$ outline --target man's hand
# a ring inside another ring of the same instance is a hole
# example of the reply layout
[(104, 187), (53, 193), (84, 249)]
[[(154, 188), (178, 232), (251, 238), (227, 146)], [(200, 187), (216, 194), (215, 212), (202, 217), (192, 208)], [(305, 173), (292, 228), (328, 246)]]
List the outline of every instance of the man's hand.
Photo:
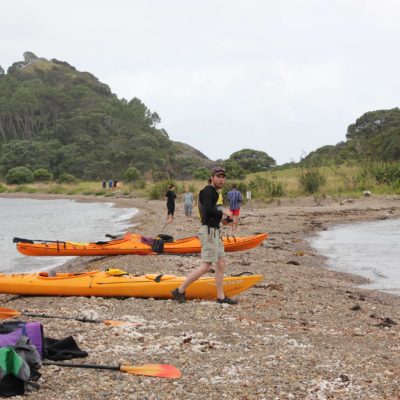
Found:
[(224, 226), (232, 223), (233, 221), (233, 219), (231, 217), (227, 216), (226, 217), (222, 219), (222, 223)]

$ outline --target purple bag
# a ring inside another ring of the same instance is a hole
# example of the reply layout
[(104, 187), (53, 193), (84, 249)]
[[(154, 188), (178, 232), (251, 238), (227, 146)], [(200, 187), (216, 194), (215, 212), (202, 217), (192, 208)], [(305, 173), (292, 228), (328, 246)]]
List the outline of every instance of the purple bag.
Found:
[(35, 346), (41, 358), (43, 359), (43, 328), (41, 323), (37, 322), (10, 321), (0, 324), (0, 348), (8, 346), (15, 346), (18, 341), (21, 337), (23, 335), (28, 337), (33, 345)]

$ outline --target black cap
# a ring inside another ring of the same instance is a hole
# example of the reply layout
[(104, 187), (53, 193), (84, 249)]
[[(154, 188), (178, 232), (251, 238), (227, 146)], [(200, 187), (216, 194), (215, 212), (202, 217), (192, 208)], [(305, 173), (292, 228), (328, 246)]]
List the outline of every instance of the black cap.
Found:
[(212, 172), (212, 176), (218, 175), (222, 175), (226, 176), (226, 173), (224, 168), (220, 167), (217, 167), (213, 168)]

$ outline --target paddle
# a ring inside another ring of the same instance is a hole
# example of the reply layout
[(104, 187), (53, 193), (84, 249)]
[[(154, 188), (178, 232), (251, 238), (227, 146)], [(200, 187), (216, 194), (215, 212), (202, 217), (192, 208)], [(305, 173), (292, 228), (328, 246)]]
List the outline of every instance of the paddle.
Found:
[(147, 364), (135, 366), (129, 365), (109, 366), (105, 365), (89, 364), (82, 364), (68, 363), (48, 361), (43, 361), (43, 365), (53, 365), (65, 367), (80, 368), (106, 369), (110, 370), (114, 370), (124, 372), (135, 375), (143, 375), (148, 376), (168, 378), (175, 379), (181, 377), (181, 371), (175, 367), (171, 365), (165, 364)]
[(13, 243), (17, 243), (21, 242), (25, 243), (34, 244), (34, 242), (54, 243), (65, 243), (65, 241), (51, 240), (33, 239), (28, 239), (16, 237), (13, 238)]
[(5, 319), (23, 315), (31, 317), (49, 318), (71, 320), (75, 320), (80, 322), (97, 323), (102, 323), (106, 325), (115, 326), (121, 326), (125, 325), (134, 326), (141, 326), (142, 324), (138, 322), (134, 323), (130, 322), (109, 320), (100, 320), (85, 318), (68, 317), (54, 316), (43, 314), (37, 314), (24, 312), (20, 312), (16, 310), (11, 309), (2, 307), (0, 307), (0, 319)]

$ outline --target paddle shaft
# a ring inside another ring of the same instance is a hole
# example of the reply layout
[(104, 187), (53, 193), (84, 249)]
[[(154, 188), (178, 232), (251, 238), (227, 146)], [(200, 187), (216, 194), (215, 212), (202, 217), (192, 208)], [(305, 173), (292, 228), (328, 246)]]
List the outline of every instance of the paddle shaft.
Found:
[(120, 370), (120, 366), (109, 366), (105, 365), (89, 364), (83, 364), (67, 363), (61, 362), (47, 361), (43, 361), (43, 365), (51, 365), (75, 368), (85, 368), (98, 369), (115, 370), (119, 371)]
[(66, 243), (65, 241), (53, 240), (32, 239), (28, 239), (16, 237), (13, 238), (13, 243), (17, 243), (21, 242), (26, 243), (40, 242), (51, 243)]
[(39, 314), (31, 313), (21, 312), (21, 315), (29, 316), (30, 317), (34, 317), (47, 318), (56, 319), (75, 320), (80, 322), (99, 323), (103, 323), (103, 321), (99, 320), (84, 318), (68, 317), (54, 316), (43, 314)]

